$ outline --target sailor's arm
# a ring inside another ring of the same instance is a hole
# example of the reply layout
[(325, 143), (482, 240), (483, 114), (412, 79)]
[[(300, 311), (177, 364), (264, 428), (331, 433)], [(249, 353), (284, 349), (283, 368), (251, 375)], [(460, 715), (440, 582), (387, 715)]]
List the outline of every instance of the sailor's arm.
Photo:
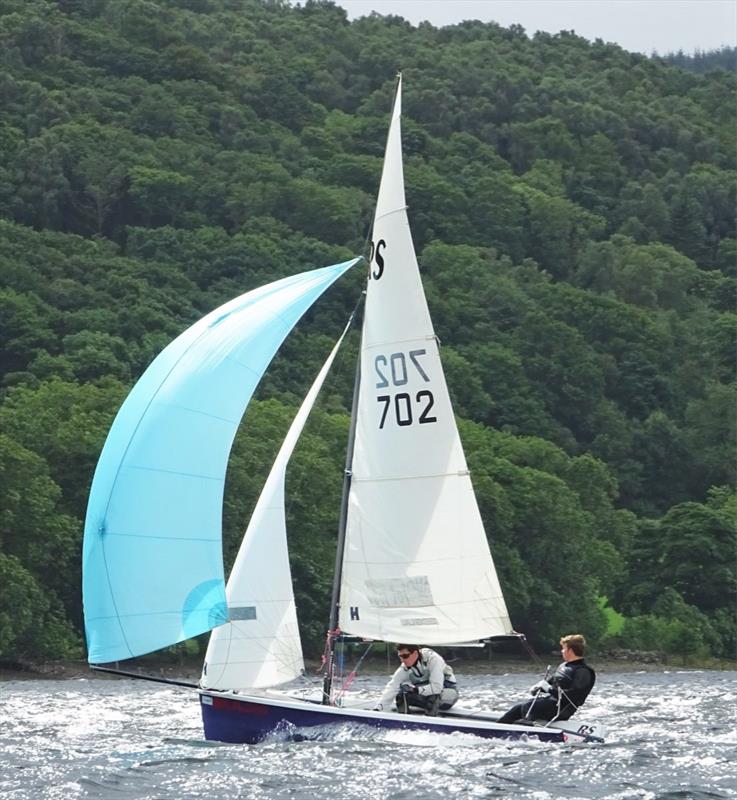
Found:
[(403, 668), (399, 667), (386, 685), (379, 701), (374, 708), (376, 710), (390, 710), (396, 696), (399, 690), (402, 679)]

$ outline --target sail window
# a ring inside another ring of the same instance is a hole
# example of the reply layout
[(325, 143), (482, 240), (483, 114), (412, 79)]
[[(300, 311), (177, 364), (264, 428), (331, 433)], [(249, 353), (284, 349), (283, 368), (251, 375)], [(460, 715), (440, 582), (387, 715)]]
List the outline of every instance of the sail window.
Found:
[(434, 602), (428, 576), (417, 576), (397, 578), (367, 579), (365, 583), (367, 595), (371, 604), (375, 607), (383, 608), (398, 607), (412, 607), (433, 606)]
[(229, 616), (229, 621), (242, 621), (257, 620), (256, 606), (231, 606), (228, 608)]

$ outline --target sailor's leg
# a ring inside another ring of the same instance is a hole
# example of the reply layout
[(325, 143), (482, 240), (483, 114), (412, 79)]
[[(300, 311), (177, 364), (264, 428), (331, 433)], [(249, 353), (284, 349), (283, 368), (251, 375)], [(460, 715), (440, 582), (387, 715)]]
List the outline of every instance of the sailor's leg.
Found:
[(427, 715), (436, 716), (440, 705), (440, 695), (424, 695), (417, 693), (401, 693), (396, 697), (397, 710), (401, 713), (409, 713), (409, 708), (411, 707), (423, 709)]
[(496, 721), (509, 724), (519, 722), (531, 724), (535, 720), (543, 720), (547, 721), (555, 719), (558, 712), (557, 701), (549, 695), (538, 699), (534, 698), (530, 700), (520, 703), (514, 706)]
[(539, 699), (532, 704), (530, 712), (526, 715), (528, 721), (537, 720), (541, 720), (548, 721), (553, 720), (557, 717), (559, 710), (557, 700), (550, 696), (546, 696)]
[(448, 710), (457, 702), (459, 695), (456, 688), (445, 687), (442, 691), (440, 698), (440, 710)]
[(508, 724), (511, 724), (525, 717), (534, 700), (529, 700), (516, 704), (500, 717), (498, 718), (497, 722)]
[(397, 694), (395, 699), (397, 712), (400, 713), (409, 713), (409, 708), (411, 704), (410, 699), (413, 696), (410, 694), (402, 692)]

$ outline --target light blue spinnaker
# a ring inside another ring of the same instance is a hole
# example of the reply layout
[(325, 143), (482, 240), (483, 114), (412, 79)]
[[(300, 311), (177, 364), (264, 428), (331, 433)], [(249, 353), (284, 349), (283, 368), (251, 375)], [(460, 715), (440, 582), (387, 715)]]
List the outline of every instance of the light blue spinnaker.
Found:
[(249, 292), (219, 307), (180, 335), (154, 360), (125, 400), (109, 432), (95, 472), (87, 508), (83, 556), (83, 597), (89, 663), (106, 663), (145, 654), (199, 634), (227, 621), (221, 538), (222, 500), (228, 457), (239, 422), (264, 371), (291, 328), (329, 285), (355, 264), (356, 260), (288, 277)]

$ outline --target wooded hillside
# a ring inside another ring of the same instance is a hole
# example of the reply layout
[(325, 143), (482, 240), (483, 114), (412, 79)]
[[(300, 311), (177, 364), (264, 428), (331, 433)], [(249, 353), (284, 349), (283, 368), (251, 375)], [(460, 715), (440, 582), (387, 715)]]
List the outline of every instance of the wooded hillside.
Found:
[[(699, 74), (570, 33), (526, 35), (522, 28), (472, 22), (439, 29), (379, 15), (348, 22), (344, 10), (323, 1), (294, 7), (277, 0), (0, 0), (0, 659), (70, 656), (82, 647), (80, 552), (87, 491), (108, 428), (128, 389), (162, 347), (200, 316), (233, 296), (275, 278), (346, 259), (364, 250), (380, 173), (395, 73), (403, 70), (405, 171), (410, 222), (474, 483), (514, 625), (541, 645), (575, 629), (593, 640), (682, 654), (736, 655), (735, 363), (737, 248), (735, 225), (735, 74), (718, 70)], [(354, 335), (289, 471), (290, 534), (298, 602), (306, 645), (319, 650), (326, 622), (356, 339)], [(321, 300), (286, 343), (266, 377), (233, 449), (224, 511), (226, 559), (233, 557), (265, 473), (299, 401), (359, 297), (362, 277), (356, 269)], [(617, 634), (606, 601), (627, 619)]]

